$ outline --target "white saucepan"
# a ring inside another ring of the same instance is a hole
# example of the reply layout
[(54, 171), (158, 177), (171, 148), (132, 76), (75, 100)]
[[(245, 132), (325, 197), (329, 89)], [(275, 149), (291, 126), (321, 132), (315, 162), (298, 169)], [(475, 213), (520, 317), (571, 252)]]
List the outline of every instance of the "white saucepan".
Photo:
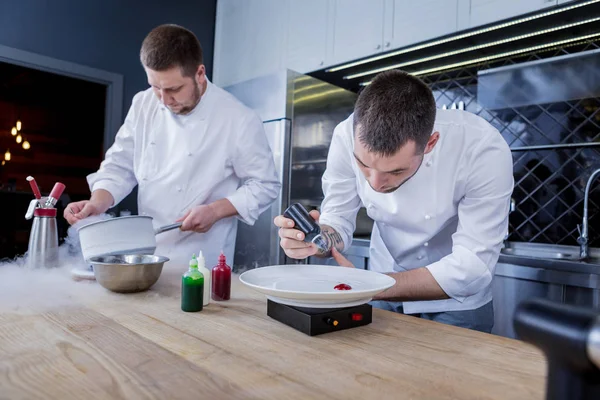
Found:
[(92, 257), (103, 255), (138, 254), (153, 254), (156, 249), (156, 240), (155, 235), (170, 230), (181, 227), (181, 222), (168, 225), (155, 229), (153, 228), (152, 217), (148, 216), (139, 216), (127, 216), (109, 219), (91, 223), (82, 227), (78, 230), (81, 247), (84, 259), (87, 261)]

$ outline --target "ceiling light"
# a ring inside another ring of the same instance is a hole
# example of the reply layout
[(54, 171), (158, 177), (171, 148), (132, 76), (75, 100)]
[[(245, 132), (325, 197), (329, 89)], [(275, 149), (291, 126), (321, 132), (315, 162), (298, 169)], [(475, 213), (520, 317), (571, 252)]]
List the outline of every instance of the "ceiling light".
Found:
[(325, 70), (325, 72), (334, 72), (364, 64), (388, 58), (418, 50), (470, 37), (526, 22), (560, 13), (599, 2), (600, 0), (591, 0), (581, 3), (575, 4), (562, 8), (522, 18), (466, 33), (414, 46), (358, 61), (345, 64)]
[(20, 131), (22, 127), (21, 121), (19, 119), (16, 123), (16, 127), (17, 131)]
[(16, 142), (19, 143), (23, 142), (22, 141), (22, 138), (20, 134), (16, 137)]
[(15, 136), (16, 134), (17, 136), (17, 131), (16, 127), (13, 127), (11, 130), (11, 135)]
[[(411, 72), (409, 73), (416, 76), (442, 71), (443, 70), (450, 69), (483, 62), (528, 52), (565, 44), (600, 36), (600, 33), (595, 33), (589, 35), (563, 40), (517, 50), (484, 57), (456, 63), (441, 66), (417, 71)], [(372, 81), (360, 82), (360, 86), (367, 86)]]
[(27, 150), (31, 148), (29, 147), (31, 147), (29, 142), (28, 141), (24, 141), (22, 145), (23, 149)]
[(6, 161), (10, 161), (11, 159), (11, 154), (9, 150), (8, 149), (4, 155), (4, 157)]

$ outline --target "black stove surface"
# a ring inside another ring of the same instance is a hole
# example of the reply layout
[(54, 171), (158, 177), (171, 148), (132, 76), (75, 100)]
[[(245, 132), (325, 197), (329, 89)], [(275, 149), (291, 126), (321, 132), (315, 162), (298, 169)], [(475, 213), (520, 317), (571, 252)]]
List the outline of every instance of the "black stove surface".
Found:
[(282, 304), (269, 300), (267, 302), (267, 315), (274, 319), (310, 336), (343, 330), (366, 325), (372, 322), (372, 306), (368, 303), (353, 307), (328, 309), (296, 307)]

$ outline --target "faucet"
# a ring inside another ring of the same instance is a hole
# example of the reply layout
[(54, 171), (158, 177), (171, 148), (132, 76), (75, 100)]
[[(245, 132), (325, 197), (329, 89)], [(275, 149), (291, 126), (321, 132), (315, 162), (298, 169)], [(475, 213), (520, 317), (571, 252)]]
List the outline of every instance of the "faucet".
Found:
[(577, 242), (580, 246), (580, 259), (583, 260), (587, 259), (588, 255), (588, 244), (589, 240), (588, 231), (588, 203), (590, 187), (596, 175), (600, 174), (600, 168), (594, 171), (589, 178), (586, 185), (584, 196), (584, 202), (583, 219), (581, 227), (578, 223), (577, 227), (580, 236), (578, 237)]

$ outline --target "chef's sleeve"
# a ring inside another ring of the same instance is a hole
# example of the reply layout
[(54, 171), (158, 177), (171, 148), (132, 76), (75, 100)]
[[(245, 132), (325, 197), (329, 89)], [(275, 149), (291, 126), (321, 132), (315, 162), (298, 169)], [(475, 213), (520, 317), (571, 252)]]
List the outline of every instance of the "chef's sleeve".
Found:
[(351, 246), (353, 234), (356, 226), (356, 217), (362, 203), (358, 195), (355, 171), (352, 167), (353, 159), (353, 148), (350, 138), (352, 134), (352, 117), (335, 127), (327, 159), (326, 169), (322, 178), (322, 184), (324, 199), (321, 205), (321, 215), (318, 223), (325, 225), (329, 225), (339, 233), (344, 243), (344, 250)]
[(465, 196), (458, 203), (458, 227), (452, 238), (453, 244), (452, 253), (427, 267), (438, 283), (448, 296), (460, 302), (491, 284), (495, 268), (508, 227), (508, 219), (510, 200), (514, 185), (512, 156), (509, 147), (503, 138), (496, 133), (491, 135), (471, 153), (468, 164), (470, 172), (466, 182)]
[(282, 187), (276, 171), (273, 154), (268, 142), (262, 121), (255, 113), (251, 113), (243, 121), (240, 127), (240, 135), (237, 135), (232, 163), (235, 174), (242, 180), (242, 185), (231, 195), (227, 197), (239, 214), (238, 218), (249, 225), (253, 225), (259, 217), (273, 202), (277, 197)]
[(114, 143), (107, 151), (98, 171), (87, 176), (87, 181), (91, 192), (100, 189), (106, 190), (113, 196), (114, 200), (113, 206), (121, 202), (133, 189), (137, 183), (133, 166), (134, 142), (135, 125), (137, 124), (140, 112), (141, 93), (134, 96), (131, 107), (122, 126), (117, 133)]

